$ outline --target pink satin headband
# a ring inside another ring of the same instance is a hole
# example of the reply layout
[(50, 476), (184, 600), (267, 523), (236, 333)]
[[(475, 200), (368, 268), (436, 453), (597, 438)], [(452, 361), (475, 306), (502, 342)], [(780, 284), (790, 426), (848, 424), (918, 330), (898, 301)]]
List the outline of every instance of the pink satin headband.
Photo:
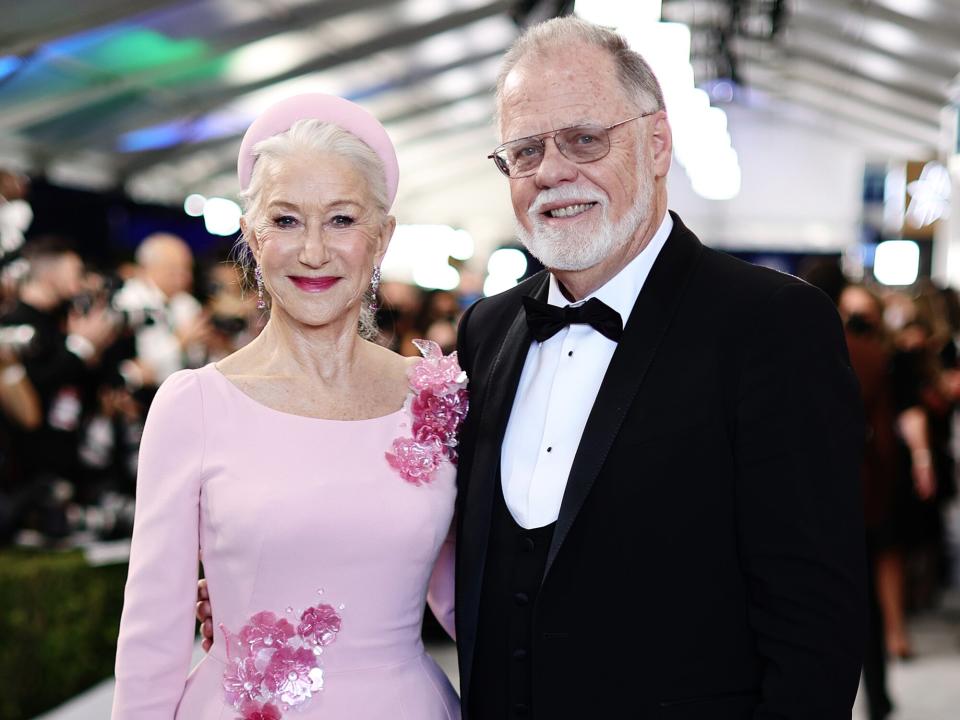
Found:
[(388, 205), (392, 205), (396, 195), (399, 175), (398, 161), (393, 144), (382, 125), (366, 110), (351, 102), (340, 97), (318, 93), (310, 93), (289, 97), (269, 107), (258, 116), (246, 131), (241, 144), (238, 160), (238, 173), (241, 190), (247, 190), (255, 161), (254, 147), (262, 140), (287, 131), (300, 119), (315, 119), (334, 124), (354, 135), (365, 143), (380, 157), (385, 169)]

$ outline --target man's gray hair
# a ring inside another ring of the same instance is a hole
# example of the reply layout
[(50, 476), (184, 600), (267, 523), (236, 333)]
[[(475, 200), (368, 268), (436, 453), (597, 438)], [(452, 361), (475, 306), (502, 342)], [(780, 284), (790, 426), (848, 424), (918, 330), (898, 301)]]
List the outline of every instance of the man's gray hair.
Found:
[(556, 50), (562, 50), (577, 44), (585, 44), (607, 51), (615, 64), (618, 76), (628, 99), (637, 103), (637, 111), (650, 112), (664, 109), (663, 93), (659, 83), (650, 66), (639, 53), (632, 49), (622, 35), (611, 29), (596, 25), (574, 16), (565, 16), (547, 21), (530, 27), (517, 39), (505, 55), (497, 80), (496, 95), (496, 119), (499, 124), (505, 82), (508, 75), (522, 60), (532, 55), (543, 55)]

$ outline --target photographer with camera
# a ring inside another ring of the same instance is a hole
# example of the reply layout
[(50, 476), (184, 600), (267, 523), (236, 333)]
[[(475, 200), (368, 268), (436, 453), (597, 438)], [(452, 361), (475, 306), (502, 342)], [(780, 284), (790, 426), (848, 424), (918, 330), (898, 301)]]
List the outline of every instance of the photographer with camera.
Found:
[(193, 284), (193, 255), (188, 245), (180, 237), (165, 233), (155, 233), (144, 239), (135, 252), (139, 273), (126, 282), (112, 300), (112, 307), (123, 314), (127, 326), (133, 331), (135, 338), (135, 366), (140, 375), (138, 384), (154, 388), (175, 371), (188, 367), (198, 367), (206, 361), (206, 344), (211, 332), (210, 324), (199, 302), (190, 294)]
[[(83, 400), (91, 391), (101, 354), (115, 339), (117, 332), (116, 317), (103, 303), (77, 310), (72, 303), (84, 291), (84, 264), (77, 252), (62, 238), (49, 236), (30, 240), (21, 253), (29, 268), (18, 286), (16, 305), (0, 319), (0, 325), (23, 335), (32, 331), (31, 340), (19, 350), (24, 375), (36, 392), (41, 412), (40, 422), (34, 427), (10, 425), (11, 446), (18, 450), (25, 495), (21, 509), (25, 521), (47, 537), (62, 537), (68, 533), (65, 509), (75, 490), (74, 483), (77, 476), (77, 433), (83, 412)], [(9, 371), (8, 380), (15, 380), (16, 370)]]

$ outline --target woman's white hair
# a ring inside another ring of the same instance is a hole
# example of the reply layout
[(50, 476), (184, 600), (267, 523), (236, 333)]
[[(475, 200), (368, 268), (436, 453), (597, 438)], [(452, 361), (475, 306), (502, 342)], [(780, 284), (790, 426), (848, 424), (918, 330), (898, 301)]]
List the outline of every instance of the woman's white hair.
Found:
[[(272, 171), (289, 159), (300, 157), (309, 153), (330, 153), (345, 159), (363, 175), (376, 208), (383, 217), (388, 213), (387, 187), (384, 166), (376, 152), (360, 139), (336, 125), (315, 119), (298, 120), (288, 131), (263, 139), (253, 147), (255, 162), (248, 187), (239, 195), (248, 227), (256, 227), (255, 219), (261, 211), (264, 198), (264, 188)], [(362, 302), (359, 323), (359, 332), (364, 338), (373, 339), (378, 336), (375, 313), (371, 308), (373, 293), (368, 291)], [(252, 277), (253, 261), (247, 240), (242, 234), (235, 245), (233, 255), (246, 279)]]

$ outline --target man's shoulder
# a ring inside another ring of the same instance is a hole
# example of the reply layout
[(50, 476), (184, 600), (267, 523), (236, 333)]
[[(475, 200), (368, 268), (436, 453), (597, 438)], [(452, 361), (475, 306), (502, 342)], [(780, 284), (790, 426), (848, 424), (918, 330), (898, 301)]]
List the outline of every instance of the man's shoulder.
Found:
[(496, 294), (477, 300), (469, 309), (472, 322), (480, 323), (492, 319), (509, 323), (515, 314), (522, 306), (522, 298), (532, 294), (546, 280), (547, 270), (541, 270), (512, 288)]
[(717, 249), (705, 247), (701, 269), (700, 279), (718, 294), (718, 299), (725, 297), (733, 301), (746, 302), (760, 302), (781, 292), (784, 288), (795, 287), (802, 293), (811, 292), (815, 294), (823, 293), (800, 278), (777, 270), (753, 264)]

